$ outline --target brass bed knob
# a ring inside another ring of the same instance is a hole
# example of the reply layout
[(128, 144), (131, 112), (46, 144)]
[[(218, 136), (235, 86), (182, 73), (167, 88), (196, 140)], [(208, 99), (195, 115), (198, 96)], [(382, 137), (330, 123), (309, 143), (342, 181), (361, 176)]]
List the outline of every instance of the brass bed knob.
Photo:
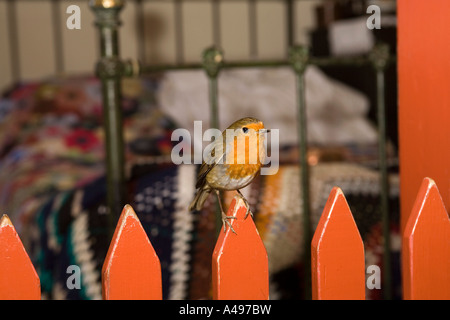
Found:
[(97, 8), (99, 7), (108, 9), (109, 8), (118, 8), (124, 6), (124, 0), (90, 0), (89, 2), (89, 6), (93, 8)]

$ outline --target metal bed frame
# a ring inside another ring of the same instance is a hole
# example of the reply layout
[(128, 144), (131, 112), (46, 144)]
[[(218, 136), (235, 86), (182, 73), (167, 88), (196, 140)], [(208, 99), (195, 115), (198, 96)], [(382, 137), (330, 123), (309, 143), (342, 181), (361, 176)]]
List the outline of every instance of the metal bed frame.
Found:
[[(286, 42), (289, 46), (287, 59), (275, 61), (257, 61), (227, 62), (224, 58), (224, 52), (217, 46), (208, 47), (203, 53), (201, 63), (189, 64), (184, 63), (183, 49), (181, 3), (185, 1), (199, 1), (197, 0), (171, 0), (174, 4), (176, 39), (176, 65), (154, 65), (146, 64), (143, 43), (138, 44), (138, 55), (143, 64), (133, 60), (124, 61), (120, 58), (118, 30), (120, 25), (119, 15), (125, 4), (125, 0), (89, 0), (89, 5), (94, 13), (100, 38), (100, 57), (96, 66), (96, 75), (101, 79), (104, 111), (107, 184), (107, 207), (109, 211), (108, 229), (112, 235), (119, 214), (126, 203), (124, 146), (122, 129), (121, 102), (121, 78), (170, 70), (187, 69), (203, 69), (208, 79), (209, 85), (210, 126), (218, 129), (218, 76), (221, 70), (230, 68), (257, 67), (290, 66), (296, 75), (298, 136), (300, 179), (302, 191), (304, 221), (311, 221), (309, 174), (307, 158), (307, 131), (304, 72), (308, 65), (325, 66), (335, 65), (352, 66), (372, 65), (376, 79), (380, 186), (380, 199), (384, 244), (383, 265), (390, 266), (389, 210), (388, 205), (389, 187), (386, 154), (385, 78), (385, 72), (388, 65), (396, 59), (390, 54), (388, 45), (382, 44), (376, 45), (369, 55), (354, 58), (318, 57), (311, 56), (307, 47), (294, 45), (294, 15), (293, 6), (297, 0), (282, 0), (286, 9)], [(257, 56), (256, 29), (256, 1), (277, 1), (279, 0), (210, 0), (212, 4), (213, 28), (213, 43), (220, 44), (220, 1), (246, 1), (249, 5), (249, 40), (251, 56)], [(62, 41), (60, 28), (54, 28), (54, 37), (56, 57), (55, 62), (57, 72), (63, 72)], [(310, 223), (304, 223), (304, 254), (303, 261), (306, 266), (310, 264), (312, 231)], [(13, 0), (7, 0), (8, 24), (12, 36), (18, 27), (15, 18), (15, 5)], [(385, 298), (391, 298), (391, 270), (385, 269), (383, 280)], [(137, 4), (136, 22), (139, 28), (143, 30), (144, 18), (142, 7), (144, 0), (130, 0)], [(54, 25), (60, 23), (59, 10), (62, 0), (52, 0), (52, 19)], [(17, 80), (20, 73), (19, 62), (12, 60), (12, 79)], [(18, 55), (18, 44), (13, 35), (10, 39), (10, 49), (13, 57)], [(310, 296), (310, 274), (305, 272), (306, 297)]]

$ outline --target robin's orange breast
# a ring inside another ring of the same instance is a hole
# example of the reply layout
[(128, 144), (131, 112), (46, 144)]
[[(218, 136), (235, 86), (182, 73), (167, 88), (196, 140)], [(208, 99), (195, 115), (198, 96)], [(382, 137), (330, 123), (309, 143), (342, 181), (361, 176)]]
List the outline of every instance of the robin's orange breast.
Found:
[(250, 141), (249, 137), (243, 137), (242, 141), (243, 145), (239, 145), (237, 139), (234, 140), (234, 154), (227, 154), (225, 166), (226, 168), (226, 173), (230, 179), (237, 179), (244, 178), (249, 176), (253, 176), (259, 171), (261, 167), (260, 146), (259, 136), (256, 136), (256, 140)]
[(258, 164), (252, 165), (233, 164), (235, 165), (218, 164), (207, 174), (206, 179), (208, 185), (212, 188), (220, 190), (234, 190), (242, 188), (248, 185), (254, 178), (258, 172), (260, 168)]
[(261, 165), (259, 164), (229, 164), (231, 165), (226, 165), (227, 169), (226, 170), (227, 175), (232, 179), (239, 179), (255, 175), (260, 169)]

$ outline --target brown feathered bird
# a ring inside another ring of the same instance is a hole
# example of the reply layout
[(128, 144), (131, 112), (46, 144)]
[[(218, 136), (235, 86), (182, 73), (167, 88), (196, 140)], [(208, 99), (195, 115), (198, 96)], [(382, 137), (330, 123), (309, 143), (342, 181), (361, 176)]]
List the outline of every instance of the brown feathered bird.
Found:
[(198, 174), (196, 186), (197, 192), (192, 202), (189, 207), (190, 211), (197, 210), (201, 210), (209, 194), (214, 190), (218, 198), (221, 211), (222, 220), (225, 232), (227, 224), (233, 232), (235, 232), (228, 220), (236, 217), (227, 216), (223, 209), (220, 197), (220, 191), (227, 190), (236, 190), (239, 195), (243, 200), (247, 208), (246, 217), (251, 214), (248, 202), (239, 190), (250, 184), (255, 177), (259, 174), (266, 155), (264, 144), (265, 134), (268, 130), (264, 128), (263, 122), (255, 118), (247, 117), (236, 121), (222, 132), (222, 139), (218, 139), (209, 145), (210, 150), (205, 157)]

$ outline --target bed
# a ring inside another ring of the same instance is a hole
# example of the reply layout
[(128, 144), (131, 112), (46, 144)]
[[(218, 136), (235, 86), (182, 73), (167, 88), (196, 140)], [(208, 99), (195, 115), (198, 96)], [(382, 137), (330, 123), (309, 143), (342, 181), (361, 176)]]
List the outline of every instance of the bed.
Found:
[[(164, 299), (210, 299), (211, 253), (215, 244), (217, 225), (215, 198), (210, 196), (202, 212), (188, 212), (187, 208), (194, 194), (197, 166), (189, 164), (173, 165), (170, 152), (177, 142), (171, 139), (172, 130), (182, 127), (192, 131), (194, 119), (222, 129), (236, 119), (248, 115), (264, 119), (267, 128), (280, 128), (280, 168), (275, 175), (260, 176), (243, 191), (255, 215), (254, 219), (268, 252), (270, 275), (270, 295), (272, 299), (291, 299), (304, 297), (305, 261), (305, 220), (303, 168), (308, 167), (308, 214), (314, 231), (329, 193), (335, 184), (343, 188), (366, 246), (366, 264), (383, 264), (383, 247), (382, 198), (387, 198), (390, 211), (390, 227), (394, 275), (398, 268), (398, 178), (395, 172), (384, 176), (379, 174), (378, 130), (368, 117), (371, 102), (367, 96), (355, 89), (326, 75), (319, 66), (331, 63), (371, 63), (367, 58), (320, 60), (305, 66), (301, 73), (296, 72), (291, 61), (250, 61), (220, 65), (220, 73), (212, 74), (205, 64), (152, 66), (141, 65), (140, 78), (125, 78), (126, 74), (136, 70), (136, 64), (120, 61), (117, 52), (105, 50), (97, 66), (97, 75), (57, 76), (39, 81), (20, 82), (4, 93), (0, 103), (1, 122), (0, 203), (2, 210), (10, 215), (40, 276), (43, 297), (49, 299), (101, 299), (101, 269), (111, 236), (111, 212), (124, 205), (116, 198), (133, 206), (161, 261)], [(116, 9), (104, 9), (102, 1), (90, 1), (97, 15), (100, 32), (107, 32), (120, 10), (121, 0)], [(71, 290), (66, 287), (67, 265), (80, 265), (83, 285), (80, 290)], [(306, 105), (304, 120), (309, 130), (299, 137), (297, 112), (299, 105)], [(298, 75), (305, 82), (304, 103), (298, 101)], [(395, 147), (386, 142), (385, 159), (395, 162)], [(385, 177), (390, 187), (386, 196), (378, 188)], [(368, 298), (380, 298), (380, 291), (367, 290)], [(122, 148), (116, 139), (123, 135), (123, 152), (111, 152)], [(118, 116), (122, 124), (119, 128), (110, 123)], [(299, 144), (301, 138), (307, 138), (308, 152), (301, 152), (307, 141)], [(121, 188), (124, 194), (114, 198), (114, 192)], [(229, 202), (233, 194), (227, 193), (224, 199)], [(398, 277), (394, 277), (394, 288), (398, 287)]]

